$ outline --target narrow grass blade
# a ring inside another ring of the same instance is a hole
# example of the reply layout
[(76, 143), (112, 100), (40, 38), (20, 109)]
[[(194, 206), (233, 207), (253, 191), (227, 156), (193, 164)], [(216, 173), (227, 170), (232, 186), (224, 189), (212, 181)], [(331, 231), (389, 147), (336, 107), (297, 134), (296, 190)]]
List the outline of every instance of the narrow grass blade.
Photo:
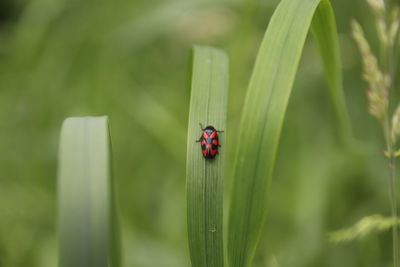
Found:
[(61, 134), (59, 157), (58, 189), (59, 197), (59, 267), (66, 267), (74, 266), (79, 267), (95, 266), (100, 267), (119, 267), (119, 260), (116, 233), (116, 228), (112, 187), (110, 161), (110, 140), (107, 121), (107, 117), (86, 117), (82, 118), (69, 118), (64, 121)]
[[(288, 101), (294, 81), (303, 47), (315, 12), (321, 0), (282, 0), (273, 15), (261, 45), (249, 86), (242, 115), (237, 147), (228, 225), (228, 258), (230, 267), (241, 267), (250, 265), (265, 221), (269, 183), (271, 179), (282, 126)], [(328, 70), (334, 70), (328, 81), (335, 90), (341, 90), (340, 63), (336, 57), (338, 48), (337, 44), (327, 46), (323, 51), (324, 67)], [(316, 18), (315, 33), (320, 44), (324, 44), (334, 34), (335, 27), (329, 24), (323, 24), (324, 20)], [(318, 12), (328, 13), (329, 18), (334, 19), (331, 8), (322, 7)], [(331, 58), (325, 53), (334, 53), (335, 60), (330, 62)], [(328, 37), (319, 36), (320, 32), (328, 31)], [(328, 5), (324, 1), (322, 5)]]
[(189, 117), (187, 153), (187, 213), (189, 245), (192, 267), (222, 267), (224, 262), (223, 243), (223, 185), (225, 141), (226, 132), (219, 134), (221, 148), (214, 159), (206, 159), (202, 156), (200, 144), (195, 142), (201, 135), (200, 123), (213, 126), (218, 130), (226, 130), (227, 93), (228, 85), (228, 60), (226, 54), (222, 51), (214, 48), (197, 46), (194, 48), (193, 61), (191, 95)]
[(336, 113), (342, 140), (347, 142), (352, 136), (350, 122), (348, 115), (343, 92), (343, 77), (342, 77), (340, 53), (337, 30), (334, 14), (331, 4), (328, 0), (322, 0), (315, 11), (311, 27), (311, 31), (319, 49), (324, 68), (326, 79), (330, 90), (329, 91), (333, 104), (335, 112)]

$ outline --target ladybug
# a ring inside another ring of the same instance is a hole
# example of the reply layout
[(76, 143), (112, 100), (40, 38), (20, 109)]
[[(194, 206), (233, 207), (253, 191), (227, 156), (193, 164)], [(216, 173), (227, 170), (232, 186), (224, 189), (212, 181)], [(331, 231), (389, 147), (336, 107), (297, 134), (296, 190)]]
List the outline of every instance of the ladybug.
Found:
[(219, 144), (218, 133), (224, 131), (220, 131), (216, 130), (213, 126), (208, 126), (204, 128), (203, 127), (201, 123), (200, 125), (202, 132), (200, 139), (195, 141), (197, 142), (201, 142), (201, 146), (203, 157), (206, 159), (213, 159), (216, 155), (218, 153), (218, 149), (220, 146)]

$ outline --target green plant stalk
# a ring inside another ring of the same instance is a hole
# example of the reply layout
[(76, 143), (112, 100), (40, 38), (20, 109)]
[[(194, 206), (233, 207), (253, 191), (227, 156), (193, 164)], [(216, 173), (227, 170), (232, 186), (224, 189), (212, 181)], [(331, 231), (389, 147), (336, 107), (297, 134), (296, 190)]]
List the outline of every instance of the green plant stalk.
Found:
[[(392, 214), (392, 217), (397, 220), (397, 193), (396, 170), (396, 164), (395, 160), (396, 146), (395, 141), (392, 136), (392, 132), (393, 130), (390, 124), (389, 111), (390, 104), (386, 112), (386, 115), (383, 121), (383, 127), (384, 137), (386, 144), (388, 155), (389, 181), (389, 188), (390, 202)], [(391, 80), (390, 87), (388, 90), (390, 95), (393, 89), (394, 85), (394, 81), (396, 74), (396, 59), (393, 57), (396, 53), (396, 47), (387, 43), (381, 43), (380, 46), (381, 61), (382, 69), (384, 74), (388, 74)], [(398, 224), (394, 224), (392, 228), (393, 256), (393, 263), (394, 267), (400, 267), (399, 251), (399, 247)], [(391, 5), (387, 5), (390, 11), (392, 7)], [(386, 23), (388, 22), (388, 18), (385, 16)]]
[(218, 130), (226, 130), (226, 118), (228, 83), (228, 59), (225, 53), (221, 50), (210, 47), (195, 46), (193, 50), (193, 63), (187, 146), (187, 169), (186, 173), (187, 185), (187, 217), (189, 246), (191, 262), (193, 267), (223, 267), (224, 263), (223, 236), (223, 184), (226, 132), (220, 133), (219, 137), (221, 146), (219, 152), (214, 159), (205, 159), (202, 154), (200, 144), (196, 142), (202, 134), (199, 122), (204, 126), (211, 125)]
[[(397, 192), (396, 194), (397, 187), (396, 176), (395, 163), (395, 159), (392, 153), (389, 159), (390, 184), (391, 189), (390, 192), (391, 203), (392, 211), (392, 215), (397, 221)], [(393, 253), (394, 265), (395, 267), (399, 267), (399, 243), (398, 228), (398, 224), (394, 224), (392, 228), (393, 240)]]
[[(391, 129), (387, 115), (383, 123), (383, 127), (384, 135), (386, 143), (388, 155), (389, 181), (389, 190), (391, 206), (392, 213), (392, 217), (397, 220), (397, 191), (396, 193), (397, 187), (396, 177), (395, 154), (394, 156), (395, 150), (395, 145), (392, 140), (391, 133)], [(394, 267), (399, 267), (399, 250), (398, 252), (399, 245), (398, 228), (398, 224), (394, 224), (392, 227), (393, 249), (393, 261)]]

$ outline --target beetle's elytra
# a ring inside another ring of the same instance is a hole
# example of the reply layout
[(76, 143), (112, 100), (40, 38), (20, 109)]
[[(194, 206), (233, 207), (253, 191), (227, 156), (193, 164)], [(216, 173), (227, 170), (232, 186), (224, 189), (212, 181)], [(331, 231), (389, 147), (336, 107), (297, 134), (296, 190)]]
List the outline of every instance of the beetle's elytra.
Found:
[(219, 142), (218, 136), (218, 132), (222, 132), (224, 131), (219, 131), (214, 128), (214, 127), (210, 125), (204, 128), (203, 128), (201, 124), (200, 125), (202, 132), (202, 134), (200, 138), (195, 142), (200, 142), (203, 156), (206, 159), (213, 159), (216, 155), (218, 152), (218, 148), (220, 147)]

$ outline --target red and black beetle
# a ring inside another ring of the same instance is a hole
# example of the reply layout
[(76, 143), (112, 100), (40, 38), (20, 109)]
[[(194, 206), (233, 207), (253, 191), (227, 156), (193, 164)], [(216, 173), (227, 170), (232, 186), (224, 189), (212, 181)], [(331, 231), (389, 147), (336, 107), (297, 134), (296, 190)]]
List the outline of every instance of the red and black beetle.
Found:
[(219, 131), (214, 128), (214, 127), (209, 125), (205, 129), (200, 123), (201, 131), (202, 129), (202, 134), (200, 138), (195, 142), (201, 142), (201, 147), (204, 158), (209, 159), (211, 159), (215, 157), (218, 152), (218, 148), (220, 147), (219, 142), (218, 136), (218, 132), (222, 132), (224, 131)]

